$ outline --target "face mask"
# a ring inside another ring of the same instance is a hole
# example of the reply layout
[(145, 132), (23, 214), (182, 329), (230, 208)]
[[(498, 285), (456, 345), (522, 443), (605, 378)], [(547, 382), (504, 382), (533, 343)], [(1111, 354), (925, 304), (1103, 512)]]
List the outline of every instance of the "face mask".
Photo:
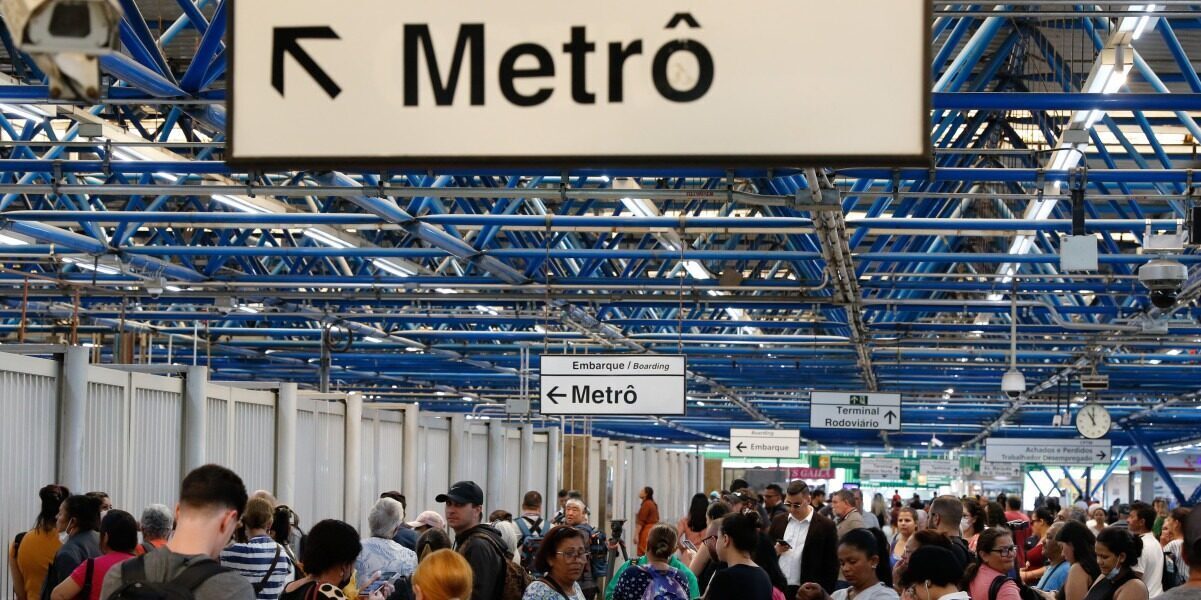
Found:
[(1116, 579), (1120, 572), (1120, 567), (1116, 567), (1106, 574), (1106, 577), (1110, 580)]
[(66, 532), (59, 532), (58, 537), (61, 543), (65, 543), (67, 542), (69, 538), (69, 534)]
[(960, 530), (965, 533), (971, 529), (972, 523), (971, 519), (966, 517), (961, 520), (960, 526)]

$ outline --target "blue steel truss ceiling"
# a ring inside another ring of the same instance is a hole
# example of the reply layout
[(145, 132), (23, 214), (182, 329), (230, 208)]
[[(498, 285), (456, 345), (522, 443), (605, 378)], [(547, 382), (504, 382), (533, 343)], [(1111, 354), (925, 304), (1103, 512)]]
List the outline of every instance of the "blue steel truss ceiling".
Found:
[[(1079, 374), (1109, 375), (1110, 389), (1086, 394), (1108, 406), (1120, 424), (1110, 435), (1117, 445), (1133, 444), (1131, 429), (1150, 445), (1178, 444), (1199, 437), (1201, 258), (1191, 248), (1168, 253), (1193, 269), (1175, 309), (1155, 310), (1137, 278), (1145, 232), (1170, 233), (1195, 203), (1201, 111), (1201, 12), (1191, 3), (1081, 5), (1065, 2), (935, 5), (931, 169), (757, 170), (629, 169), (444, 172), (236, 172), (224, 164), (225, 17), (221, 2), (123, 0), (122, 52), (101, 60), (106, 80), (103, 104), (86, 106), (51, 102), (37, 68), (5, 36), (0, 93), (1, 340), (92, 343), (97, 361), (198, 361), (229, 380), (289, 380), (320, 386), (324, 346), (333, 388), (361, 390), (377, 401), (420, 401), (423, 408), (497, 415), (500, 403), (534, 389), (541, 353), (684, 352), (690, 371), (688, 413), (671, 419), (596, 418), (590, 426), (613, 435), (687, 443), (720, 441), (731, 426), (800, 427), (806, 440), (830, 446), (918, 447), (936, 437), (948, 447), (968, 447), (988, 436), (1073, 436), (1073, 427), (1052, 425), (1053, 416), (1084, 401)], [(808, 392), (812, 390), (886, 390), (904, 395), (903, 431), (809, 430)], [(1071, 194), (1083, 188), (1088, 231), (1099, 239), (1100, 271), (1068, 274), (1059, 271), (1061, 238), (1071, 232)], [(1017, 308), (1017, 366), (1028, 380), (1028, 393), (1011, 400), (1000, 392), (1000, 378), (1010, 365), (1011, 301)], [(1114, 77), (1113, 49), (1134, 34), (1125, 80)], [(81, 137), (80, 125), (103, 127), (98, 137)], [(871, 51), (870, 39), (837, 51)]]

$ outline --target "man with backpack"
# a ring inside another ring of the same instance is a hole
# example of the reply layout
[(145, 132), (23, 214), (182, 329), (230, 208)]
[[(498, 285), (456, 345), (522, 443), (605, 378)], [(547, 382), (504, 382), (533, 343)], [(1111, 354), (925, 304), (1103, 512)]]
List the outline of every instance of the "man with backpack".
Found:
[(483, 518), (484, 498), (482, 489), (474, 481), (461, 481), (453, 484), (447, 493), (437, 495), (434, 501), (445, 504), (446, 524), (455, 532), (454, 547), (468, 562), (473, 574), (471, 600), (518, 600), (531, 580), (523, 568), (512, 561), (500, 532), (490, 525), (482, 522)]
[(542, 496), (538, 491), (528, 491), (523, 498), (521, 515), (515, 520), (520, 533), (518, 544), (518, 552), (521, 565), (529, 571), (533, 572), (534, 557), (536, 556), (546, 532), (549, 528), (541, 516)]
[(586, 600), (593, 600), (599, 592), (599, 582), (608, 572), (606, 535), (595, 530), (587, 521), (587, 508), (582, 500), (572, 498), (565, 503), (565, 525), (575, 528), (585, 534), (588, 540), (586, 547), (588, 551), (587, 563), (582, 576), (578, 582)]
[(211, 464), (194, 469), (183, 480), (176, 509), (175, 533), (163, 548), (120, 564), (109, 571), (104, 579), (101, 596), (105, 600), (157, 600), (169, 598), (173, 600), (255, 600), (255, 591), (246, 578), (222, 567), (216, 560), (232, 538), (248, 498), (246, 488), (237, 474), (226, 468)]

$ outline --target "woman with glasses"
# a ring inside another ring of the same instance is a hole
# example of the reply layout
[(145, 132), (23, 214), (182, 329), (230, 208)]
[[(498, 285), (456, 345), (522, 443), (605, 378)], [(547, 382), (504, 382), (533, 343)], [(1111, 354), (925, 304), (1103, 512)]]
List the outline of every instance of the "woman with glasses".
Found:
[(1096, 580), (1084, 600), (1148, 600), (1149, 596), (1148, 590), (1138, 573), (1133, 570), (1142, 553), (1142, 540), (1127, 529), (1112, 526), (1104, 529), (1097, 537), (1095, 546), (1098, 565), (1103, 575)]
[(969, 594), (959, 589), (956, 571), (946, 566), (955, 562), (955, 555), (947, 548), (935, 546), (923, 546), (909, 556), (909, 567), (903, 571), (897, 585), (902, 591), (901, 600), (970, 600)]
[(544, 538), (534, 559), (535, 571), (546, 574), (527, 586), (522, 600), (584, 600), (583, 591), (578, 583), (588, 565), (587, 537), (581, 530), (569, 526), (557, 526), (550, 530)]
[[(1020, 600), (1020, 593), (1017, 583), (1007, 576), (1014, 568), (1017, 550), (1012, 534), (1007, 528), (993, 527), (980, 532), (976, 545), (977, 562), (967, 568), (964, 580), (972, 598), (1003, 600)], [(990, 594), (991, 587), (998, 578), (1005, 579), (995, 596)]]

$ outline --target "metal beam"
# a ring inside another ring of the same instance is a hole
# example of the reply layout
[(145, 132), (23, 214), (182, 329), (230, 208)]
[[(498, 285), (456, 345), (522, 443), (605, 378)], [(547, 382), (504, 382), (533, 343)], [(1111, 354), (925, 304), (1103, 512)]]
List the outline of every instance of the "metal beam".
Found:
[(1155, 472), (1166, 484), (1178, 503), (1186, 504), (1188, 500), (1175, 482), (1171, 474), (1162, 461), (1153, 445), (1148, 442), (1143, 435), (1141, 429), (1136, 425), (1123, 423), (1122, 428), (1127, 432), (1145, 457), (1151, 464)]

